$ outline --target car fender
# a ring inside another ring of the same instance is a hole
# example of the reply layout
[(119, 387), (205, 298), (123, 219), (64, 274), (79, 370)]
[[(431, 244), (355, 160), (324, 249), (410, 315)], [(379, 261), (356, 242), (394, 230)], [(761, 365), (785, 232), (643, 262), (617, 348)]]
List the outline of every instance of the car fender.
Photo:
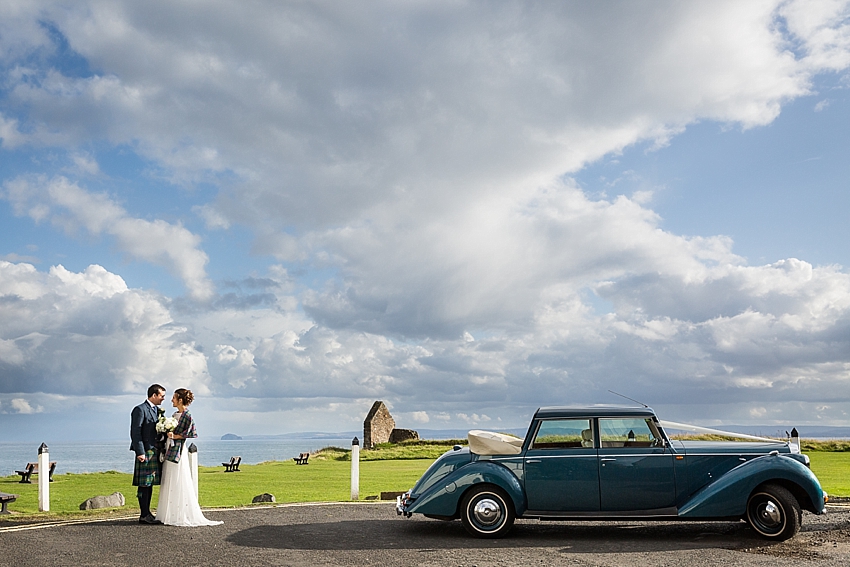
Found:
[(457, 513), (459, 501), (470, 487), (477, 484), (491, 484), (501, 488), (511, 497), (517, 517), (526, 510), (526, 501), (524, 492), (518, 479), (507, 467), (492, 461), (476, 461), (451, 473), (416, 498), (407, 509), (407, 513), (420, 513), (437, 516), (454, 517)]
[[(765, 455), (739, 465), (696, 493), (683, 505), (679, 507), (678, 516), (688, 518), (741, 517), (745, 512), (748, 499), (753, 490), (760, 485), (769, 481), (785, 481), (795, 484), (805, 491), (814, 507), (813, 513), (822, 513), (824, 509), (823, 491), (816, 477), (807, 467), (797, 460), (779, 455)], [(807, 503), (800, 502), (801, 506), (808, 509)]]

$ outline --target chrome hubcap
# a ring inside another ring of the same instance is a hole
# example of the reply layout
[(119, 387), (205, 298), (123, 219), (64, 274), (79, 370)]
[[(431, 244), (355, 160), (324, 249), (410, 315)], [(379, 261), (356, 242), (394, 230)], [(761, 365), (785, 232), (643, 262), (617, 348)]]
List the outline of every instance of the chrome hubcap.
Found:
[(781, 512), (778, 506), (772, 501), (769, 500), (759, 508), (759, 517), (762, 523), (766, 526), (772, 527), (778, 525), (781, 521)]
[(501, 508), (497, 502), (489, 498), (485, 498), (476, 502), (473, 511), (474, 519), (480, 524), (484, 526), (491, 526), (499, 522), (502, 516)]

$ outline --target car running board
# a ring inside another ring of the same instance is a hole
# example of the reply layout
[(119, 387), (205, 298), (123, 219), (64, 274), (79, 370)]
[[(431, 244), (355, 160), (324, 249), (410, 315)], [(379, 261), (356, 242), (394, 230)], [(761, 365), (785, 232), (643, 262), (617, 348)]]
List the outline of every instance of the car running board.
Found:
[(526, 510), (522, 515), (523, 518), (545, 520), (562, 520), (595, 518), (606, 519), (632, 519), (636, 518), (651, 519), (657, 519), (678, 518), (678, 507), (663, 508), (646, 510), (618, 511), (544, 511)]

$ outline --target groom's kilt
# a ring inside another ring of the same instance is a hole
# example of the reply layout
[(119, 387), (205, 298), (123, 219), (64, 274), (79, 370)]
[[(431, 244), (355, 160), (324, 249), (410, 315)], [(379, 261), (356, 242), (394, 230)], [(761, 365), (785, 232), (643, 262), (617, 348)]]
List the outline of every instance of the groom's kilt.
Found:
[(151, 448), (146, 451), (146, 462), (135, 461), (133, 480), (132, 485), (146, 487), (160, 484), (161, 470), (161, 466), (156, 449)]

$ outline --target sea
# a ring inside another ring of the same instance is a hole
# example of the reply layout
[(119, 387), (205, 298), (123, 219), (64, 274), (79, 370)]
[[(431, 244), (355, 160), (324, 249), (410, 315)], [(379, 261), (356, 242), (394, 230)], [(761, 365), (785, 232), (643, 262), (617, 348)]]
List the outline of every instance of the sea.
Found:
[[(311, 452), (328, 446), (351, 447), (352, 436), (344, 439), (327, 438), (315, 439), (284, 438), (227, 440), (198, 438), (192, 440), (198, 449), (199, 466), (218, 466), (230, 460), (231, 456), (242, 456), (242, 464), (255, 464), (268, 461), (284, 461), (297, 456), (302, 452)], [(57, 461), (57, 467), (54, 474), (114, 471), (133, 473), (133, 454), (129, 448), (129, 440), (110, 441), (69, 441), (52, 443), (48, 447), (50, 461)], [(40, 443), (0, 442), (0, 476), (9, 476), (24, 468), (27, 462), (37, 462)]]

